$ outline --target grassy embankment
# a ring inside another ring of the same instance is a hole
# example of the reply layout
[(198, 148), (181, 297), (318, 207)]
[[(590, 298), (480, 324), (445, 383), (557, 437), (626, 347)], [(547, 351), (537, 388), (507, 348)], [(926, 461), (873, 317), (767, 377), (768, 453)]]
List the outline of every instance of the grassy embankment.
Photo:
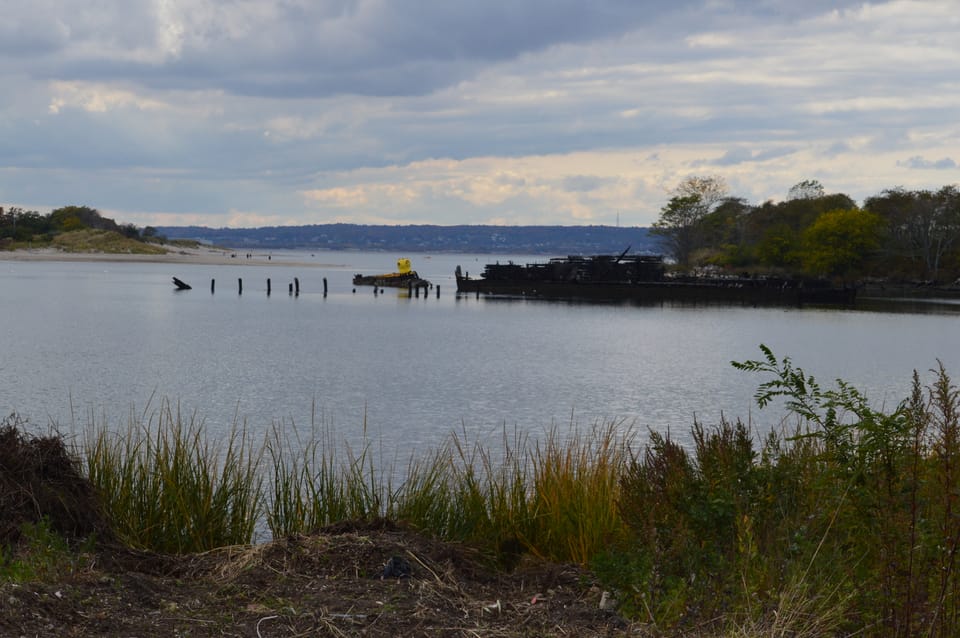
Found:
[[(854, 388), (842, 383), (826, 391), (800, 369), (763, 348), (763, 358), (734, 365), (765, 376), (756, 396), (761, 405), (781, 396), (796, 418), (789, 428), (758, 441), (743, 423), (693, 424), (691, 448), (654, 432), (644, 450), (631, 449), (621, 423), (607, 423), (565, 439), (554, 429), (540, 442), (506, 434), (497, 446), (472, 443), (457, 435), (425, 457), (412, 458), (398, 480), (385, 471), (369, 445), (356, 452), (336, 446), (322, 427), (306, 441), (289, 441), (277, 428), (260, 444), (239, 426), (226, 440), (209, 440), (202, 425), (167, 408), (119, 433), (93, 425), (77, 453), (99, 497), (111, 533), (128, 546), (166, 552), (191, 552), (251, 541), (259, 520), (277, 537), (308, 532), (341, 520), (385, 517), (402, 521), (441, 538), (471, 543), (508, 569), (525, 554), (588, 565), (618, 594), (622, 612), (664, 631), (687, 629), (730, 635), (956, 635), (960, 629), (960, 581), (955, 574), (960, 535), (960, 410), (957, 391), (941, 367), (925, 388), (915, 373), (913, 394), (892, 412), (875, 411)], [(45, 521), (25, 530), (25, 538), (46, 538), (51, 532)], [(0, 571), (14, 578), (25, 562), (8, 558)]]
[(189, 240), (174, 240), (161, 243), (154, 241), (145, 241), (131, 238), (113, 230), (83, 229), (74, 231), (60, 233), (48, 239), (36, 238), (29, 242), (8, 242), (2, 246), (9, 250), (51, 248), (70, 253), (136, 254), (166, 254), (170, 248), (184, 247), (195, 248), (200, 243)]

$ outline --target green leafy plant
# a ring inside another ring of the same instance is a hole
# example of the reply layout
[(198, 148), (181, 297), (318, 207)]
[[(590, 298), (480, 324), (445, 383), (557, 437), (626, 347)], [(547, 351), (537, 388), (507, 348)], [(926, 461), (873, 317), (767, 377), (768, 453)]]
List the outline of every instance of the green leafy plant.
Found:
[(782, 406), (798, 420), (766, 435), (760, 447), (747, 426), (725, 423), (707, 428), (695, 422), (688, 443), (652, 431), (644, 452), (633, 455), (621, 477), (620, 514), (631, 531), (630, 541), (595, 562), (601, 576), (624, 593), (624, 609), (661, 629), (695, 627), (729, 635), (815, 635), (856, 632), (869, 636), (954, 636), (960, 628), (960, 588), (955, 567), (960, 540), (958, 473), (960, 457), (960, 397), (941, 364), (926, 388), (915, 371), (911, 396), (890, 411), (878, 410), (857, 389), (840, 380), (828, 390), (788, 358), (778, 360), (767, 346), (761, 346), (762, 359), (733, 364), (736, 369), (765, 375), (754, 396), (761, 407)]
[(0, 550), (0, 579), (15, 582), (47, 581), (56, 579), (80, 570), (93, 549), (96, 540), (92, 536), (73, 548), (64, 537), (54, 531), (49, 521), (44, 518), (35, 523), (24, 523), (21, 527), (21, 541), (15, 546), (3, 546)]

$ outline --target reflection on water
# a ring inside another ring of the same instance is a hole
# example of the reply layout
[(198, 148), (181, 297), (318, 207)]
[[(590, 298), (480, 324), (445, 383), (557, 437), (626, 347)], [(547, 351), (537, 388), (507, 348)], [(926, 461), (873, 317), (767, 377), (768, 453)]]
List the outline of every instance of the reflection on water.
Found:
[[(397, 256), (365, 253), (273, 253), (270, 266), (258, 263), (223, 266), (92, 263), (0, 262), (3, 356), (0, 366), (0, 411), (17, 412), (39, 425), (106, 419), (118, 425), (166, 397), (217, 430), (229, 428), (236, 418), (264, 433), (277, 421), (299, 430), (320, 423), (348, 439), (371, 432), (387, 454), (404, 459), (415, 449), (435, 444), (454, 430), (481, 439), (498, 436), (504, 427), (537, 433), (553, 425), (586, 427), (607, 419), (684, 436), (695, 418), (710, 424), (721, 417), (750, 419), (758, 430), (778, 426), (782, 414), (757, 410), (751, 397), (762, 379), (733, 369), (729, 361), (757, 358), (761, 342), (816, 376), (823, 387), (842, 377), (889, 407), (907, 395), (913, 369), (925, 374), (941, 358), (949, 372), (960, 370), (960, 350), (955, 345), (957, 301), (860, 300), (856, 309), (780, 308), (563, 303), (455, 296), (454, 266), (479, 272), (487, 257), (458, 255), (412, 256), (413, 268), (440, 288), (440, 294), (410, 299), (405, 290), (374, 291), (352, 285), (352, 274), (391, 271)], [(175, 292), (171, 283), (172, 275), (190, 283), (194, 290)], [(286, 294), (295, 276), (301, 284), (300, 296)], [(322, 295), (322, 279), (329, 281), (329, 295)], [(274, 291), (267, 297), (267, 277)]]
[(890, 297), (862, 297), (857, 301), (856, 308), (863, 311), (922, 314), (953, 314), (960, 313), (960, 298), (940, 298), (936, 297), (924, 298)]

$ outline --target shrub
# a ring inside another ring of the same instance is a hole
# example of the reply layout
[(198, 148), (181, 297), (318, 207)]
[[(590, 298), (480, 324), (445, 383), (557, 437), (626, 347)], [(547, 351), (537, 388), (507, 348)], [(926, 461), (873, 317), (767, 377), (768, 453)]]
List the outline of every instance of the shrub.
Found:
[(960, 541), (960, 398), (941, 364), (925, 389), (914, 372), (912, 395), (889, 413), (873, 409), (865, 397), (843, 380), (827, 391), (788, 359), (779, 360), (763, 345), (763, 359), (733, 364), (737, 369), (768, 375), (755, 394), (760, 407), (781, 399), (798, 421), (789, 431), (768, 434), (757, 454), (748, 427), (724, 422), (710, 429), (694, 423), (691, 449), (654, 432), (642, 454), (634, 455), (622, 478), (620, 509), (633, 535), (619, 563), (635, 569), (631, 576), (602, 563), (606, 576), (628, 593), (626, 608), (661, 627), (718, 622), (717, 630), (739, 635), (818, 635), (832, 631), (882, 636), (955, 635), (960, 631), (960, 585), (956, 573), (956, 556)]

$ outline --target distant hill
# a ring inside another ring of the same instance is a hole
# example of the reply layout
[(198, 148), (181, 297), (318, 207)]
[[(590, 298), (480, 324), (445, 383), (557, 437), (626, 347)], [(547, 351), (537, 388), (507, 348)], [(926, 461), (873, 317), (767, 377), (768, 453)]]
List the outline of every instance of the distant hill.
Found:
[(557, 255), (619, 253), (630, 247), (631, 252), (657, 252), (656, 238), (649, 235), (647, 227), (584, 226), (503, 226), (461, 225), (457, 226), (417, 225), (396, 226), (347, 224), (323, 224), (317, 225), (264, 227), (247, 229), (211, 228), (197, 226), (177, 227), (156, 227), (157, 232), (169, 239), (188, 239), (240, 249), (299, 249), (360, 250), (414, 252), (511, 253)]

